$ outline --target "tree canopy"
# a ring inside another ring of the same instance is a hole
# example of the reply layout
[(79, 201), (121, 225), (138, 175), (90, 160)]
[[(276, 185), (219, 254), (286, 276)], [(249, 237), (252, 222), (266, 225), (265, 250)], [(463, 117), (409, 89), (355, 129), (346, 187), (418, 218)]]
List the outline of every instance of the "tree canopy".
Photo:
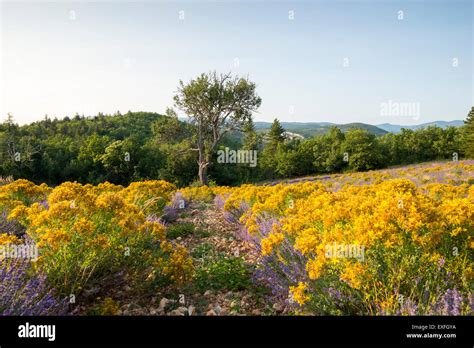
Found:
[(219, 74), (215, 72), (204, 73), (187, 83), (180, 81), (177, 94), (174, 96), (175, 106), (182, 111), (189, 117), (191, 124), (195, 125), (196, 147), (192, 149), (198, 152), (198, 171), (201, 184), (207, 184), (207, 169), (212, 163), (213, 153), (224, 135), (230, 132), (242, 130), (243, 125), (252, 118), (252, 113), (256, 111), (261, 103), (261, 99), (256, 93), (256, 85), (247, 79), (229, 74)]

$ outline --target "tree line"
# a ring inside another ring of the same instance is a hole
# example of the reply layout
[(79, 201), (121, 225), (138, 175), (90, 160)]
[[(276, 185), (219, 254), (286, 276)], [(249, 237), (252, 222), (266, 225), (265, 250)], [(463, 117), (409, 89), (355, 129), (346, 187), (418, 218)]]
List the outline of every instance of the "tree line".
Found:
[[(141, 112), (129, 112), (125, 114), (104, 115), (88, 118), (81, 116), (59, 120), (46, 119), (29, 125), (19, 126), (10, 118), (0, 126), (0, 175), (28, 179), (38, 183), (43, 182), (53, 185), (66, 181), (75, 181), (95, 184), (105, 181), (126, 185), (132, 181), (148, 179), (164, 179), (183, 186), (193, 183), (199, 176), (198, 152), (192, 150), (196, 135), (195, 125), (180, 120), (175, 116)], [(466, 153), (463, 128), (450, 127), (443, 129), (437, 127), (415, 130), (403, 129), (401, 133), (376, 136), (363, 129), (351, 129), (344, 133), (336, 127), (331, 127), (328, 133), (303, 140), (287, 140), (277, 118), (268, 133), (256, 132), (252, 121), (247, 122), (241, 132), (230, 133), (222, 138), (209, 160), (209, 179), (219, 184), (230, 185), (272, 179), (347, 171), (362, 171), (392, 166), (436, 160), (450, 160), (465, 157)], [(232, 164), (216, 162), (217, 150), (226, 148), (253, 151), (257, 152), (257, 167), (252, 167), (245, 163)]]
[[(271, 179), (346, 171), (362, 171), (392, 166), (436, 160), (449, 160), (474, 157), (474, 107), (469, 113), (465, 126), (460, 128), (450, 127), (443, 129), (437, 127), (415, 130), (402, 129), (401, 133), (377, 136), (365, 130), (356, 128), (343, 132), (334, 126), (325, 134), (306, 139), (288, 140), (278, 118), (267, 133), (257, 132), (254, 126), (252, 115), (262, 103), (256, 92), (256, 85), (247, 79), (213, 72), (201, 75), (187, 83), (180, 81), (173, 105), (188, 116), (188, 121), (182, 122), (174, 109), (169, 108), (164, 115), (150, 112), (131, 112), (106, 115), (101, 113), (92, 117), (77, 115), (54, 120), (45, 115), (44, 120), (21, 126), (17, 125), (10, 114), (0, 126), (0, 175), (27, 179), (54, 185), (67, 181), (96, 184), (105, 181), (126, 185), (133, 181), (148, 179), (163, 179), (184, 187), (193, 183), (206, 184), (214, 182), (221, 185), (234, 185)], [(216, 153), (225, 148), (255, 152), (258, 165), (252, 166), (246, 163), (219, 163)]]

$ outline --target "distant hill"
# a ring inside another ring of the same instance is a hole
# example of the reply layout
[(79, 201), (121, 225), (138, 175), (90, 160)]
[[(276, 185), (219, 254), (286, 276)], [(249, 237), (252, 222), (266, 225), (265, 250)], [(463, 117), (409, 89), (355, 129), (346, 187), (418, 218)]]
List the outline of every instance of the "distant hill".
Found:
[[(393, 133), (400, 133), (402, 128), (410, 129), (414, 130), (428, 127), (429, 126), (436, 126), (444, 129), (449, 126), (460, 127), (465, 123), (461, 120), (456, 120), (452, 121), (437, 121), (415, 125), (396, 125), (387, 123), (376, 125), (372, 125), (364, 123), (357, 123), (337, 124), (329, 122), (281, 122), (282, 127), (287, 131), (304, 136), (306, 139), (316, 135), (326, 134), (331, 126), (335, 126), (345, 132), (352, 128), (357, 128), (364, 129), (378, 136), (386, 134), (390, 132)], [(255, 128), (259, 131), (263, 132), (271, 128), (271, 122), (255, 122)]]
[(388, 123), (381, 124), (377, 125), (377, 127), (384, 130), (388, 132), (397, 133), (401, 132), (402, 128), (414, 130), (428, 127), (429, 126), (436, 126), (444, 129), (449, 126), (459, 127), (463, 125), (465, 121), (459, 120), (455, 120), (453, 121), (437, 121), (415, 125), (395, 125)]
[[(327, 133), (330, 127), (335, 126), (342, 130), (341, 131), (345, 132), (352, 128), (357, 128), (364, 129), (376, 135), (382, 135), (388, 133), (388, 132), (378, 127), (371, 125), (363, 123), (336, 124), (328, 122), (311, 122), (307, 123), (295, 122), (281, 122), (282, 127), (287, 131), (294, 133), (299, 134), (307, 138), (317, 135), (321, 135)], [(255, 122), (255, 128), (260, 131), (265, 131), (271, 128), (271, 122)]]

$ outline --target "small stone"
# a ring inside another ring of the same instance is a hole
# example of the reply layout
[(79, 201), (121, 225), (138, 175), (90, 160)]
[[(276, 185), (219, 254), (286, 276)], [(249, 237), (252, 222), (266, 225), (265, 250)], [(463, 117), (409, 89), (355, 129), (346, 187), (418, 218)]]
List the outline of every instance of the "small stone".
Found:
[(184, 316), (185, 314), (181, 311), (178, 309), (176, 309), (172, 311), (168, 314), (171, 316)]
[(158, 306), (158, 311), (163, 312), (165, 311), (168, 304), (176, 302), (177, 301), (165, 298), (162, 298), (160, 301), (159, 308)]
[(214, 310), (210, 309), (212, 310), (209, 310), (207, 313), (206, 311), (206, 316), (215, 316), (217, 315)]
[(273, 305), (273, 309), (277, 312), (279, 312), (279, 313), (283, 311), (283, 307), (282, 305), (278, 303), (274, 303)]
[(225, 295), (225, 298), (229, 299), (230, 298), (233, 296), (233, 292), (232, 291), (228, 291)]
[(187, 310), (190, 317), (194, 312), (195, 310), (195, 307), (191, 305), (190, 305)]
[(98, 287), (94, 287), (96, 288), (86, 289), (84, 292), (85, 295), (88, 296), (93, 296), (99, 293), (100, 292), (100, 288)]
[(205, 291), (204, 295), (205, 297), (209, 297), (212, 293), (212, 291), (210, 290), (206, 290), (208, 291)]
[(217, 315), (218, 315), (222, 312), (222, 308), (218, 305), (219, 306), (214, 307), (214, 310)]
[(181, 307), (179, 307), (175, 310), (183, 314), (184, 316), (187, 312), (188, 314), (188, 308), (183, 306)]
[(252, 315), (258, 316), (262, 314), (261, 313), (259, 309), (255, 309), (252, 311)]

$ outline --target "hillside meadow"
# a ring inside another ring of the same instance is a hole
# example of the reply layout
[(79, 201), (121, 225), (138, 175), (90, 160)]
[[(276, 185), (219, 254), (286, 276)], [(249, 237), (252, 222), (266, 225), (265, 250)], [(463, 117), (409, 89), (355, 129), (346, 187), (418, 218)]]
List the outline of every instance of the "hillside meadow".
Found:
[[(124, 186), (107, 182), (96, 185), (66, 182), (53, 187), (22, 179), (14, 181), (4, 177), (0, 187), (0, 314), (5, 315), (312, 315), (473, 315), (474, 161), (466, 161), (437, 162), (359, 173), (323, 175), (263, 184), (247, 184), (237, 187), (215, 186), (192, 186), (180, 188), (164, 180), (137, 181)], [(32, 250), (29, 259), (15, 255)]]

